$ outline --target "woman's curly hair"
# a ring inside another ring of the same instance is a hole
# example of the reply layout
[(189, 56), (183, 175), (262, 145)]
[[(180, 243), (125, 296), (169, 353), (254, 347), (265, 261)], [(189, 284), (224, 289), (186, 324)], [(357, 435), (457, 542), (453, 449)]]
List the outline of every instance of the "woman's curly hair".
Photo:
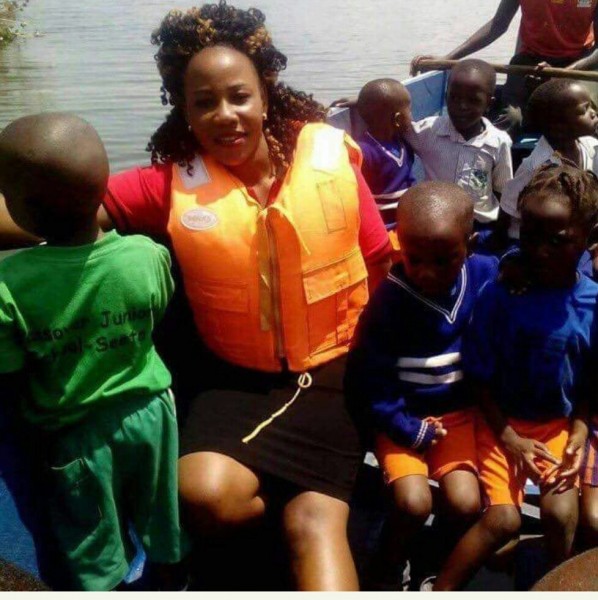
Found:
[(165, 121), (152, 136), (147, 148), (151, 153), (152, 162), (172, 162), (189, 166), (195, 155), (201, 149), (193, 134), (189, 129), (182, 110), (184, 100), (183, 81), (187, 66), (192, 57), (206, 47), (221, 45), (231, 47), (245, 54), (253, 63), (268, 96), (268, 111), (264, 132), (273, 164), (277, 172), (285, 171), (291, 161), (299, 132), (305, 123), (321, 121), (326, 117), (324, 107), (315, 101), (311, 96), (276, 82), (278, 73), (286, 68), (287, 58), (272, 43), (270, 35), (264, 26), (265, 15), (257, 9), (242, 10), (226, 4), (225, 0), (220, 0), (219, 4), (208, 4), (182, 12), (178, 10), (170, 11), (152, 34), (151, 42), (159, 48), (155, 58), (162, 80), (162, 103), (173, 107)]
[(572, 162), (561, 157), (561, 164), (547, 164), (540, 167), (535, 171), (531, 180), (521, 192), (518, 199), (518, 207), (520, 211), (528, 198), (533, 195), (547, 195), (564, 196), (569, 199), (573, 220), (589, 230), (598, 223), (598, 179), (593, 172), (580, 169)]

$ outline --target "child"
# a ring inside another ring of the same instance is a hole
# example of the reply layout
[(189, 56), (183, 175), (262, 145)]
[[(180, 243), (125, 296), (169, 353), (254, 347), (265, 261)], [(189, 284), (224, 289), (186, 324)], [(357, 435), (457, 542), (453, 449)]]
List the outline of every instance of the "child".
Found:
[(447, 116), (429, 117), (413, 124), (413, 128), (405, 132), (405, 138), (422, 160), (426, 179), (456, 183), (469, 193), (474, 203), (475, 230), (489, 230), (497, 220), (499, 203), (498, 198), (506, 182), (512, 178), (511, 140), (508, 134), (498, 129), (484, 117), (492, 101), (496, 83), (496, 75), (492, 67), (483, 61), (469, 58), (460, 62), (451, 69), (446, 96)]
[(469, 526), (481, 509), (474, 437), (474, 421), (470, 399), (465, 390), (461, 365), (461, 338), (470, 318), (477, 293), (484, 284), (497, 275), (497, 259), (468, 254), (472, 242), (473, 207), (470, 195), (453, 183), (428, 182), (413, 187), (402, 197), (397, 210), (397, 233), (402, 252), (402, 262), (393, 267), (387, 279), (376, 291), (361, 319), (355, 346), (350, 355), (347, 370), (347, 390), (368, 403), (376, 435), (376, 454), (394, 499), (395, 510), (385, 530), (373, 579), (391, 584), (398, 566), (406, 560), (410, 543), (432, 510), (432, 498), (427, 477), (441, 482), (442, 502), (456, 529), (460, 531)]
[(598, 142), (593, 136), (598, 125), (598, 117), (594, 109), (588, 90), (578, 82), (566, 79), (554, 79), (540, 85), (530, 96), (527, 107), (527, 115), (532, 129), (543, 135), (530, 155), (522, 161), (513, 179), (506, 184), (500, 202), (500, 206), (506, 217), (502, 222), (507, 226), (502, 233), (512, 239), (519, 240), (520, 215), (517, 206), (518, 198), (521, 191), (530, 181), (535, 170), (545, 163), (561, 164), (561, 157), (567, 159), (580, 168), (598, 173), (598, 158), (597, 154)]
[(490, 555), (518, 532), (521, 524), (520, 508), (526, 479), (530, 477), (540, 484), (540, 504), (549, 561), (553, 567), (570, 556), (577, 522), (579, 493), (577, 479), (588, 427), (582, 418), (587, 404), (590, 348), (595, 343), (593, 332), (598, 284), (577, 271), (580, 255), (595, 236), (598, 217), (598, 181), (594, 175), (568, 165), (547, 165), (538, 171), (520, 195), (518, 208), (521, 213), (521, 257), (532, 275), (532, 286), (521, 295), (511, 294), (502, 282), (491, 283), (481, 292), (463, 348), (464, 371), (475, 387), (475, 394), (484, 414), (476, 429), (480, 475), (488, 506), (480, 520), (462, 538), (438, 578), (434, 590), (459, 589)]
[(414, 157), (412, 149), (401, 139), (403, 134), (411, 125), (411, 100), (408, 90), (398, 81), (391, 79), (379, 79), (368, 82), (361, 90), (357, 100), (357, 109), (367, 128), (366, 132), (357, 140), (363, 154), (362, 173), (376, 201), (387, 230), (392, 231), (395, 226), (396, 209), (400, 196), (415, 183), (412, 171)]
[(89, 590), (112, 590), (127, 574), (131, 548), (127, 536), (127, 522), (132, 522), (150, 561), (160, 564), (163, 575), (168, 578), (185, 553), (179, 521), (177, 490), (177, 431), (173, 399), (169, 393), (170, 375), (154, 349), (151, 331), (162, 316), (173, 289), (168, 251), (142, 236), (121, 237), (115, 232), (101, 234), (96, 215), (107, 186), (109, 168), (105, 150), (95, 130), (87, 122), (68, 114), (47, 113), (17, 119), (0, 133), (0, 183), (10, 215), (21, 228), (46, 240), (47, 244), (17, 253), (0, 262), (0, 372), (28, 382), (28, 391), (22, 407), (24, 417), (38, 430), (33, 443), (43, 441), (48, 467), (46, 491), (49, 517), (59, 552), (65, 557), (73, 587)]

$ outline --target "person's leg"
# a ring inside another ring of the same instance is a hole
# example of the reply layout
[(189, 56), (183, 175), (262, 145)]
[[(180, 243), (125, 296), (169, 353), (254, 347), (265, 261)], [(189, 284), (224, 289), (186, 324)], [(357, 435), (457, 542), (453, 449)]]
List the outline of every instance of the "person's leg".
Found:
[(598, 546), (598, 487), (583, 484), (581, 497), (580, 518), (580, 544), (583, 550), (588, 549)]
[(409, 475), (393, 481), (390, 485), (390, 490), (392, 497), (392, 508), (382, 529), (379, 544), (373, 559), (368, 575), (368, 586), (381, 586), (385, 589), (398, 585), (399, 571), (409, 557), (409, 549), (414, 539), (432, 512), (432, 497), (427, 477), (423, 475)]
[(540, 500), (541, 519), (545, 535), (545, 540), (550, 568), (554, 567), (571, 556), (575, 533), (578, 521), (579, 509), (579, 490), (576, 486), (562, 492), (554, 492), (554, 490), (543, 491)]
[(521, 525), (521, 518), (518, 508), (513, 505), (496, 505), (490, 507), (485, 511), (480, 520), (475, 523), (460, 540), (441, 571), (434, 586), (435, 591), (460, 590), (490, 556), (518, 533)]
[(298, 591), (357, 591), (359, 587), (357, 576), (347, 537), (347, 527), (349, 508), (346, 502), (320, 493), (307, 491), (298, 494), (289, 501), (283, 509), (283, 527), (285, 538), (289, 548), (291, 569), (296, 585)]
[(117, 449), (118, 453), (115, 459), (119, 463), (123, 481), (123, 496), (126, 518), (132, 521), (134, 530), (146, 553), (149, 571), (152, 579), (152, 589), (163, 591), (173, 591), (186, 589), (188, 582), (186, 558), (190, 550), (190, 544), (181, 523), (177, 485), (178, 437), (174, 399), (170, 393), (166, 392), (149, 400), (146, 406), (136, 411), (122, 422), (124, 444)]
[[(524, 108), (530, 93), (530, 88), (525, 75), (509, 74), (502, 91), (502, 106), (512, 106), (518, 108)], [(513, 56), (509, 64), (513, 65), (534, 66), (543, 61), (543, 57), (535, 56), (521, 53)]]
[(481, 515), (482, 506), (479, 481), (476, 473), (470, 470), (459, 469), (448, 473), (440, 481), (440, 513), (443, 517), (443, 543), (448, 553), (461, 537)]
[(265, 512), (265, 502), (261, 494), (259, 477), (249, 468), (227, 456), (211, 452), (197, 452), (179, 458), (179, 492), (183, 507), (183, 513), (186, 521), (191, 530), (204, 535), (214, 535), (239, 527), (257, 524)]
[(517, 534), (521, 525), (521, 518), (518, 506), (522, 498), (522, 489), (523, 481), (517, 477), (502, 447), (484, 419), (480, 417), (476, 423), (475, 439), (480, 472), (479, 476), (489, 506), (478, 521), (471, 527), (459, 541), (440, 572), (434, 586), (434, 590), (460, 590), (492, 554)]

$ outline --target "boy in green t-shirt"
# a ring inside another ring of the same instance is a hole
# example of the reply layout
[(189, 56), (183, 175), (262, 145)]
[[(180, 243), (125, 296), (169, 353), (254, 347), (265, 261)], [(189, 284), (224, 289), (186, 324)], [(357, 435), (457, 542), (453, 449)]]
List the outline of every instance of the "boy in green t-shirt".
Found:
[(34, 439), (44, 440), (44, 454), (48, 462), (48, 498), (50, 523), (61, 553), (66, 557), (73, 588), (108, 591), (119, 585), (128, 570), (131, 551), (126, 524), (132, 522), (151, 562), (158, 563), (162, 581), (172, 581), (187, 548), (180, 526), (177, 492), (177, 432), (174, 403), (169, 391), (171, 376), (153, 346), (152, 331), (162, 316), (173, 290), (168, 251), (143, 236), (120, 237), (116, 232), (102, 234), (96, 215), (107, 186), (109, 170), (106, 152), (95, 130), (87, 122), (69, 114), (47, 113), (17, 119), (0, 133), (0, 187), (13, 220), (23, 229), (46, 240), (46, 244), (14, 254), (0, 263), (0, 371), (5, 385), (18, 379), (29, 386), (23, 395), (23, 416), (43, 433)]

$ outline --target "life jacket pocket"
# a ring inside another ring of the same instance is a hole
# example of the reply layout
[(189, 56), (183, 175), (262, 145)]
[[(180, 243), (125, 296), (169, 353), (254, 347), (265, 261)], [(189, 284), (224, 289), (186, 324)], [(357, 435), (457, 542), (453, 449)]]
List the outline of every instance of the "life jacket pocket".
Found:
[(250, 299), (248, 287), (246, 283), (207, 281), (197, 281), (187, 282), (187, 290), (190, 296), (194, 298), (194, 315), (197, 326), (207, 345), (217, 354), (225, 357), (234, 362), (241, 362), (251, 350), (253, 341), (247, 339), (248, 321), (251, 317), (250, 312)]
[(307, 322), (310, 354), (316, 354), (337, 346), (348, 345), (361, 309), (367, 300), (367, 270), (360, 249), (356, 248), (348, 255), (337, 261), (303, 273), (303, 284), (307, 308)]

